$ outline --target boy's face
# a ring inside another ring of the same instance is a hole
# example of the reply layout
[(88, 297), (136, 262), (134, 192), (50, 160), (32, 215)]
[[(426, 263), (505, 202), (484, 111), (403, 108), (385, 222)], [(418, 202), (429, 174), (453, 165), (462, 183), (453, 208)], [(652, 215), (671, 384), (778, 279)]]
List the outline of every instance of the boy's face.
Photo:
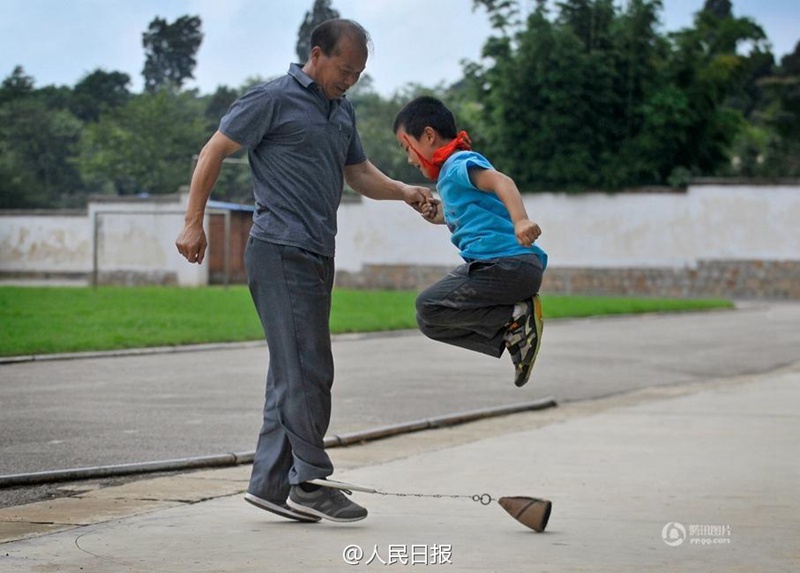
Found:
[(406, 132), (404, 127), (400, 126), (395, 134), (397, 142), (407, 155), (408, 163), (419, 169), (426, 178), (432, 178), (426, 167), (420, 159), (420, 155), (425, 158), (428, 162), (432, 161), (433, 155), (437, 148), (435, 144), (436, 140), (435, 133), (430, 127), (426, 127), (419, 139), (412, 136)]

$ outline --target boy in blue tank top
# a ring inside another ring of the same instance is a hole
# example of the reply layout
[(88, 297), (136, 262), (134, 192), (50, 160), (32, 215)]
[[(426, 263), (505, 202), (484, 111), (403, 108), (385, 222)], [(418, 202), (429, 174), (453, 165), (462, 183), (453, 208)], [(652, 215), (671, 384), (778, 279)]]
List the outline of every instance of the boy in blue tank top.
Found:
[(454, 115), (441, 101), (428, 95), (411, 100), (397, 115), (393, 127), (398, 142), (407, 155), (409, 163), (419, 168), (426, 177), (436, 182), (441, 201), (429, 201), (423, 209), (423, 216), (431, 223), (447, 225), (452, 234), (451, 239), (465, 262), (419, 295), (416, 302), (417, 320), (421, 332), (429, 338), (499, 358), (507, 349), (515, 368), (515, 384), (520, 387), (528, 381), (540, 347), (543, 323), (538, 293), (548, 256), (535, 242), (541, 234), (540, 226), (529, 219), (520, 194), (513, 179), (494, 169), (485, 157), (471, 150), (471, 143), (466, 131), (457, 132)]

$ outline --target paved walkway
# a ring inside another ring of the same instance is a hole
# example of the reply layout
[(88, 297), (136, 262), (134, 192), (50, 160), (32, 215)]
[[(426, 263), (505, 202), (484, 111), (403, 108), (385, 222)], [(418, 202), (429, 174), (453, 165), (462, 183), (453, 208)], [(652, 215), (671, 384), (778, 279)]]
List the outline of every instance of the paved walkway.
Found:
[(548, 497), (555, 503), (547, 532), (536, 533), (523, 527), (494, 503), (484, 506), (465, 498), (353, 494), (371, 513), (366, 520), (352, 524), (288, 522), (258, 510), (242, 501), (249, 466), (146, 479), (115, 487), (77, 483), (78, 496), (0, 510), (0, 567), (1, 571), (166, 572), (317, 572), (359, 570), (521, 572), (553, 571), (788, 572), (800, 569), (797, 540), (800, 529), (800, 455), (800, 361), (769, 372), (642, 389), (620, 396), (572, 403), (550, 410), (515, 415), (331, 450), (339, 479), (393, 493)]

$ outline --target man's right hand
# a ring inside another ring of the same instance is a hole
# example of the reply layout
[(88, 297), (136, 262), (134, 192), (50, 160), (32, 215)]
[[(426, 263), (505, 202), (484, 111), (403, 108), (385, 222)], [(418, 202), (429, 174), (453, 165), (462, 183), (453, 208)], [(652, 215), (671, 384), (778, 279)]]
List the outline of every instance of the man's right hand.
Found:
[(180, 254), (186, 258), (189, 263), (194, 263), (201, 264), (204, 258), (207, 246), (206, 234), (202, 225), (192, 224), (186, 224), (176, 240), (176, 246)]

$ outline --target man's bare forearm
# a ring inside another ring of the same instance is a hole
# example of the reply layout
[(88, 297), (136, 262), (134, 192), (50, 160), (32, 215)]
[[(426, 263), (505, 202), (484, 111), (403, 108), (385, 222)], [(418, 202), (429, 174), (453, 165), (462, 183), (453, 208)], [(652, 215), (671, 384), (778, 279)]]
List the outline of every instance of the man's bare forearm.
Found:
[(185, 219), (186, 225), (201, 224), (204, 216), (207, 203), (219, 176), (224, 159), (238, 150), (240, 146), (225, 136), (220, 132), (216, 132), (202, 149), (199, 155), (191, 181), (190, 190)]
[(403, 189), (405, 185), (401, 182), (390, 178), (373, 165), (369, 160), (359, 164), (345, 167), (345, 180), (352, 189), (358, 193), (373, 200), (403, 200), (404, 196)]
[(218, 156), (204, 148), (200, 154), (192, 177), (185, 218), (185, 224), (200, 224), (203, 220), (206, 206), (220, 173), (223, 158)]

